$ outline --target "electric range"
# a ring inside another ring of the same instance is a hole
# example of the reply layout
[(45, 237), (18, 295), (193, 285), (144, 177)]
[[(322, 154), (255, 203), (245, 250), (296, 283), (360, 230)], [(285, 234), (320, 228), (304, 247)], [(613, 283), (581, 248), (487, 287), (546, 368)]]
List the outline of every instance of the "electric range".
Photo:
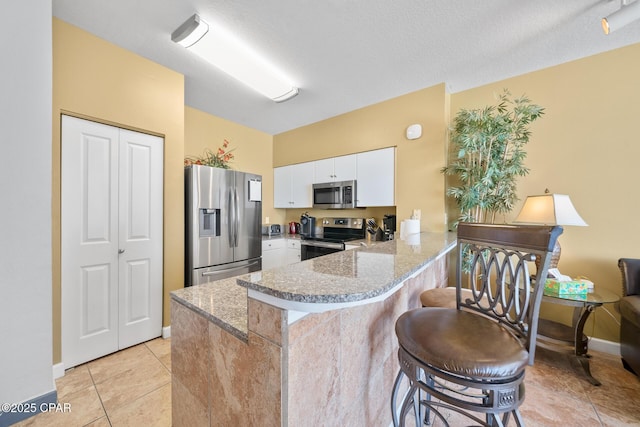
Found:
[(305, 260), (345, 250), (346, 246), (345, 243), (349, 241), (365, 239), (365, 235), (364, 218), (323, 218), (321, 222), (323, 231), (321, 236), (303, 236), (301, 243), (301, 260)]

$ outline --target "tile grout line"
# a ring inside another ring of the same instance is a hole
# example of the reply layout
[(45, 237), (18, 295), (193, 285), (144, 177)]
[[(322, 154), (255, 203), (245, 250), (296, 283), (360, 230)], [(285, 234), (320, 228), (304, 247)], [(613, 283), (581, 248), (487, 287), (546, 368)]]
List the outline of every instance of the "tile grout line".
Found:
[(149, 351), (158, 361), (167, 371), (171, 376), (171, 371), (162, 361), (158, 356), (147, 344), (149, 341), (143, 343), (145, 346)]
[[(168, 384), (171, 384), (171, 376), (168, 382), (159, 385), (155, 388), (137, 397), (133, 400), (118, 408), (117, 409), (123, 408), (130, 405), (154, 392), (159, 390)], [(166, 367), (153, 351), (146, 344), (146, 342), (140, 343), (147, 349), (166, 371), (170, 376), (172, 372)], [(109, 425), (113, 427), (113, 423), (112, 423), (108, 412), (102, 401), (102, 398), (97, 390), (97, 386), (94, 381), (94, 386), (99, 397), (108, 421)], [(89, 372), (93, 383), (93, 375), (91, 375), (90, 369)]]
[[(92, 373), (90, 368), (87, 365), (87, 369), (91, 379), (94, 388), (99, 399), (105, 415), (105, 417), (110, 427), (112, 424), (102, 398), (98, 389)], [(91, 421), (95, 423), (96, 420)]]

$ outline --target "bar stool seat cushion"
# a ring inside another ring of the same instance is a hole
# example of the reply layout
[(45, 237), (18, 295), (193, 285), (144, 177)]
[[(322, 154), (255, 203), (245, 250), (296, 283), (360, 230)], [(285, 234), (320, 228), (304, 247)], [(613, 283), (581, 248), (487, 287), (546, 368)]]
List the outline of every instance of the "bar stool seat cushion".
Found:
[[(420, 299), (422, 307), (435, 307), (456, 308), (456, 288), (452, 286), (450, 287), (436, 288), (423, 291), (420, 295)], [(472, 298), (472, 292), (468, 289), (461, 289), (462, 293), (462, 300), (468, 298)]]
[(511, 333), (494, 321), (474, 313), (449, 308), (427, 307), (409, 311), (400, 316), (396, 323), (396, 332), (400, 346), (418, 360), (427, 361), (435, 368), (461, 376), (488, 379), (504, 379), (520, 375), (528, 363), (529, 354), (521, 342)]

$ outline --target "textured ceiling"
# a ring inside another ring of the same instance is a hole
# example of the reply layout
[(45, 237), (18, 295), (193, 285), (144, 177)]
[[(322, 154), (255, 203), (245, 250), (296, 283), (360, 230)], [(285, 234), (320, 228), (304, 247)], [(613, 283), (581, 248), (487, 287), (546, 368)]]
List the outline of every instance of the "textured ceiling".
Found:
[[(216, 0), (53, 0), (53, 14), (60, 19), (185, 75), (185, 103), (192, 107), (271, 134), (275, 134), (443, 82), (451, 93), (635, 43), (640, 42), (640, 20), (607, 36), (602, 33), (600, 19), (621, 7), (618, 0), (548, 0), (526, 1), (498, 0)], [(289, 75), (300, 88), (300, 95), (288, 101), (278, 104), (252, 91), (170, 40), (170, 34), (194, 12), (212, 24), (224, 26), (263, 54)]]

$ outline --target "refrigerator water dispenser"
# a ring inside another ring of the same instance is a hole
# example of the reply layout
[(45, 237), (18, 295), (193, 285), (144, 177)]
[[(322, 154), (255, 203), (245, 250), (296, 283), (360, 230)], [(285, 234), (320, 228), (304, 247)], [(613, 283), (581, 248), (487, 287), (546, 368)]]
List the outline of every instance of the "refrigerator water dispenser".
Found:
[(213, 237), (220, 236), (220, 209), (200, 209), (200, 218), (199, 237)]

